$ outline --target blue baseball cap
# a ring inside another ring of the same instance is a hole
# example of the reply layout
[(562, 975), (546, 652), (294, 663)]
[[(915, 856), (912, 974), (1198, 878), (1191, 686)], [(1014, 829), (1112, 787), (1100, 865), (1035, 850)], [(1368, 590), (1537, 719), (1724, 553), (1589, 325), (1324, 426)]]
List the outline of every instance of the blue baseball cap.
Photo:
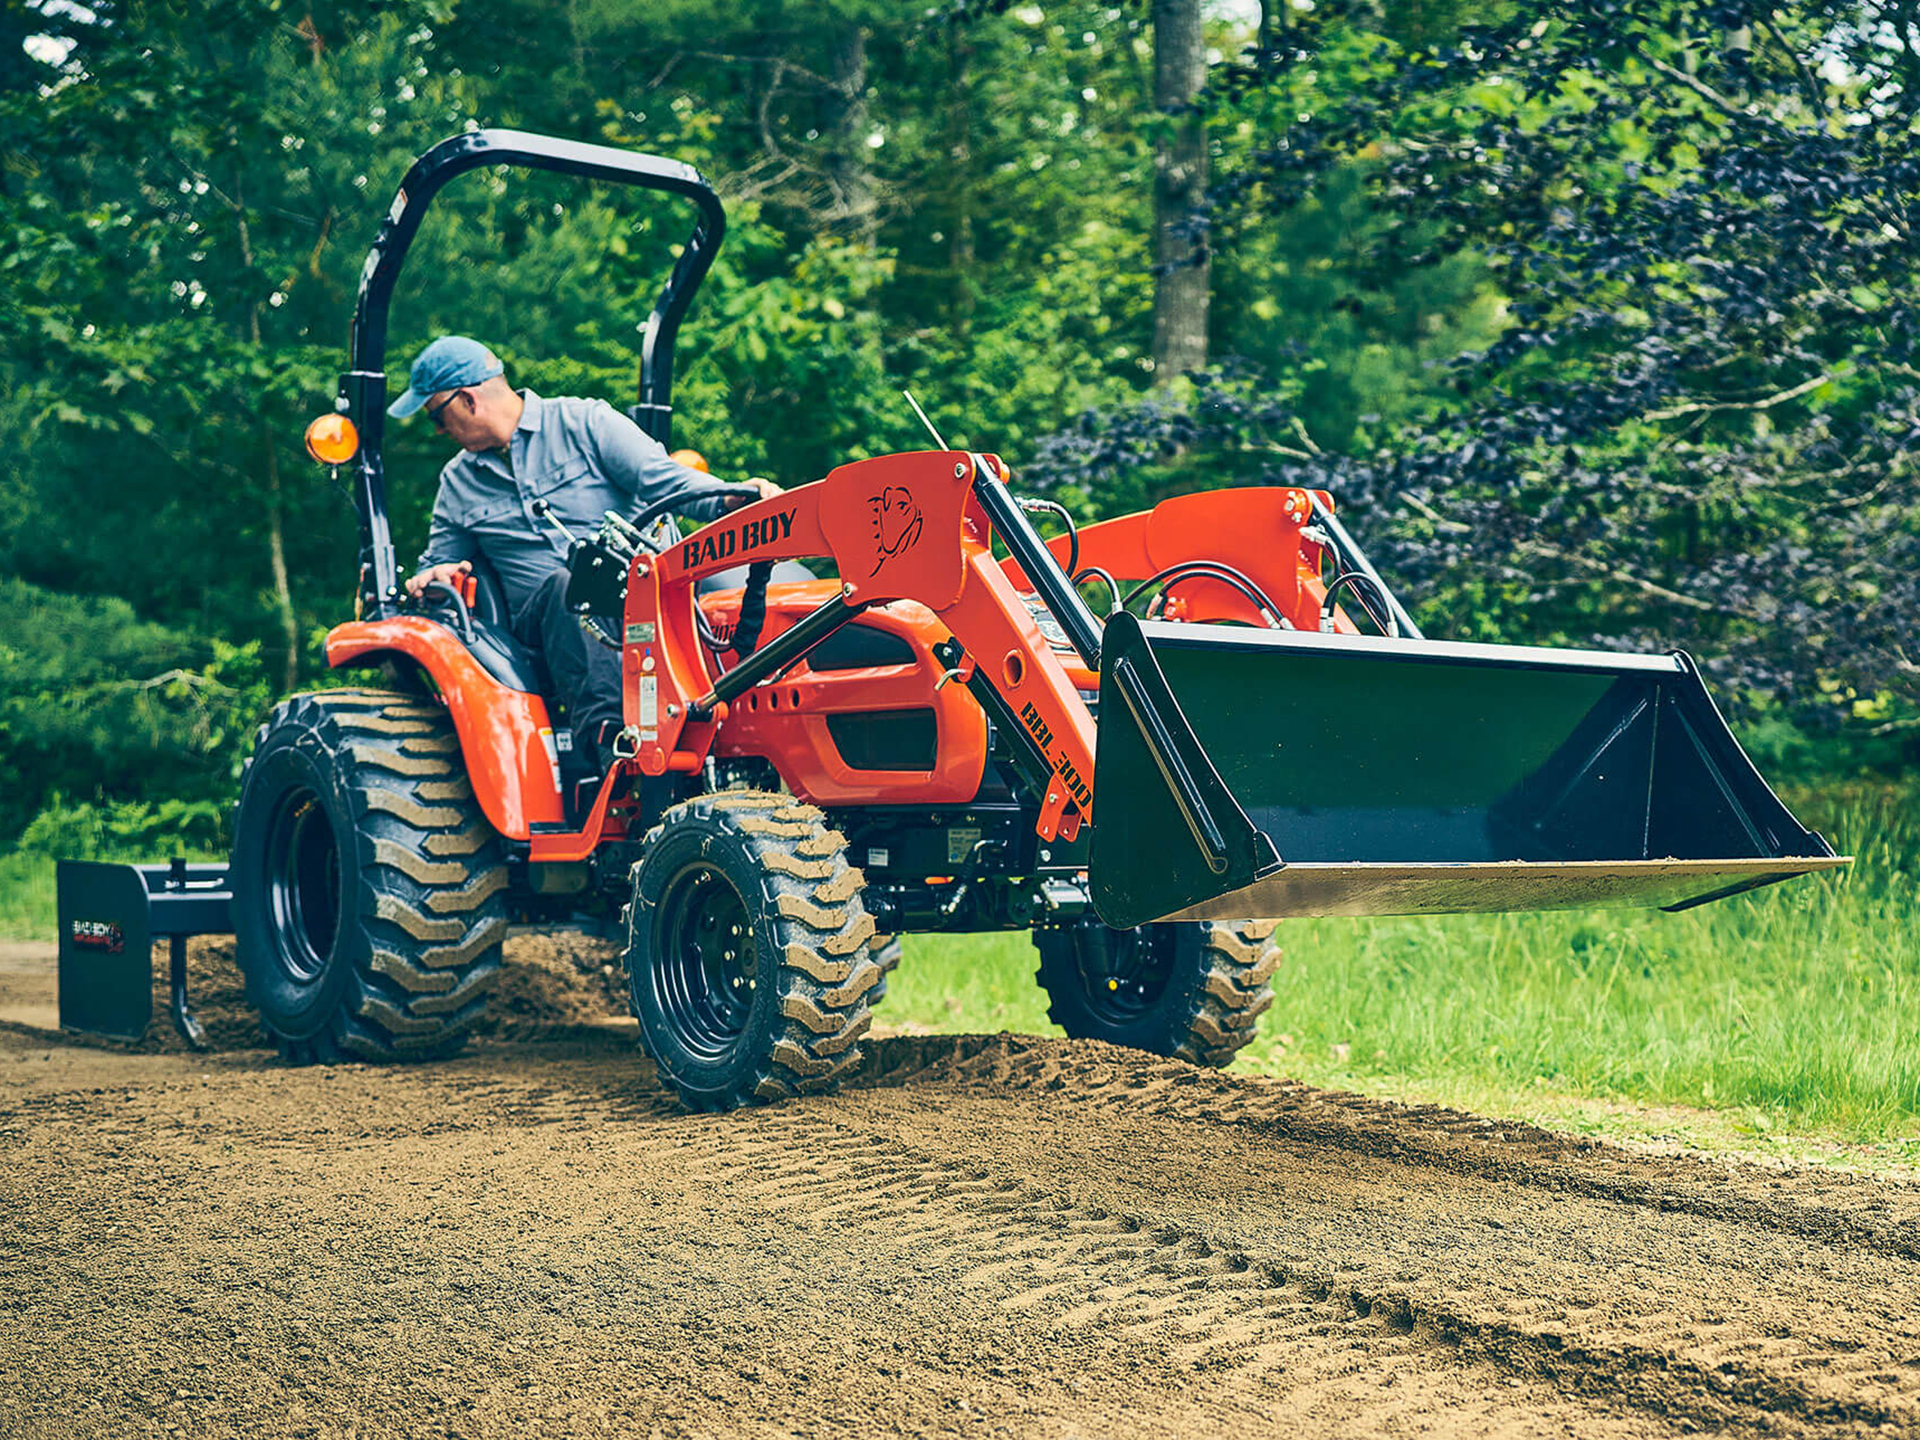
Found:
[(504, 365), (493, 352), (480, 342), (465, 336), (441, 336), (426, 346), (413, 361), (410, 373), (410, 388), (387, 409), (392, 418), (406, 418), (421, 409), (433, 394), (476, 384), (504, 373)]

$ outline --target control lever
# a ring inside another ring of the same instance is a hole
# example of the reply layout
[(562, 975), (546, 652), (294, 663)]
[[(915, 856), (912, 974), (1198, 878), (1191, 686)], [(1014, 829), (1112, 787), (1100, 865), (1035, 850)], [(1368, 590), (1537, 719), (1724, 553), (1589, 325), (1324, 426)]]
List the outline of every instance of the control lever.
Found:
[(638, 554), (642, 548), (654, 549), (639, 530), (613, 511), (609, 511), (604, 514), (599, 540), (613, 549), (616, 542), (624, 545), (628, 560)]
[(463, 584), (448, 584), (436, 581), (423, 586), (421, 593), (422, 600), (435, 593), (443, 594), (451, 600), (458, 617), (458, 632), (463, 640), (472, 645), (476, 640), (469, 601)]
[[(592, 543), (623, 561), (630, 562), (642, 548), (650, 548), (641, 532), (615, 512), (608, 511), (603, 514), (601, 526)], [(554, 512), (549, 501), (535, 499), (530, 508), (535, 517), (549, 525), (576, 547), (590, 543), (571, 530)]]
[(554, 512), (550, 503), (543, 499), (532, 501), (530, 508), (535, 517), (551, 526), (570, 542), (576, 545), (584, 543)]

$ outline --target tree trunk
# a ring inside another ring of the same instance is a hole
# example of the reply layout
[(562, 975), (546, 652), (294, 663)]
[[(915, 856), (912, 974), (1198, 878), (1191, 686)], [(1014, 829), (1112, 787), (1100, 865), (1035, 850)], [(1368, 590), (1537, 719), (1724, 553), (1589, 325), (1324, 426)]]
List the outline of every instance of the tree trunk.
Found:
[(292, 598), (285, 555), (281, 477), (272, 433), (263, 425), (263, 441), (268, 477), (268, 505), (270, 557), (277, 608), (286, 645), (282, 693), (294, 690), (298, 683), (300, 650), (297, 617)]
[(1155, 276), (1153, 359), (1157, 385), (1207, 364), (1210, 261), (1204, 234), (1189, 233), (1189, 226), (1198, 213), (1209, 181), (1205, 120), (1191, 107), (1205, 80), (1206, 64), (1200, 0), (1154, 0), (1155, 100), (1166, 127), (1155, 149)]
[(1286, 10), (1289, 0), (1261, 0), (1256, 43), (1256, 61), (1263, 66), (1273, 65), (1287, 20)]
[(953, 279), (953, 319), (958, 333), (967, 333), (975, 306), (974, 263), (974, 179), (971, 149), (972, 101), (969, 67), (972, 51), (969, 26), (954, 25), (948, 112), (949, 163), (952, 180), (953, 209), (949, 235), (948, 267)]
[[(277, 610), (286, 647), (284, 669), (284, 692), (296, 688), (299, 669), (299, 631), (285, 558), (282, 489), (272, 427), (261, 424), (262, 444), (268, 476), (268, 507), (270, 559)], [(235, 201), (237, 233), (243, 267), (251, 272), (255, 267), (245, 215), (243, 191), (235, 186)], [(249, 338), (256, 353), (264, 353), (261, 317), (266, 303), (256, 300), (249, 310)]]
[(834, 34), (831, 42), (833, 91), (828, 106), (827, 134), (833, 139), (827, 174), (837, 216), (848, 222), (856, 239), (872, 245), (877, 236), (877, 203), (869, 159), (866, 95), (867, 83), (866, 33), (857, 22), (848, 22)]

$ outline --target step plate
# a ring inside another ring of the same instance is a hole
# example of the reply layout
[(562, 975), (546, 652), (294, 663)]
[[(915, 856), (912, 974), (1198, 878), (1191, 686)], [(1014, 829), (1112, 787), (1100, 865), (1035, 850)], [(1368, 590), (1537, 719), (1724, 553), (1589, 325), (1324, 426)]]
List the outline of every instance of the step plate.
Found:
[(1241, 888), (1168, 915), (1167, 920), (1274, 919), (1314, 916), (1396, 915), (1617, 907), (1680, 909), (1808, 873), (1833, 869), (1848, 864), (1851, 857), (1795, 857), (1712, 860), (1640, 860), (1544, 863), (1504, 862), (1461, 864), (1296, 864)]

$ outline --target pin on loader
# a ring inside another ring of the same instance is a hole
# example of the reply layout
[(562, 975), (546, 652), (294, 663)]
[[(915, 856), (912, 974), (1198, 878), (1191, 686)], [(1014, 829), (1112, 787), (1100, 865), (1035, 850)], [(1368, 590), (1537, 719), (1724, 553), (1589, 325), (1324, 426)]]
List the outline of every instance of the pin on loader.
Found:
[(330, 664), (379, 670), (382, 687), (292, 696), (263, 724), (241, 785), (229, 886), (240, 960), (269, 1034), (293, 1060), (429, 1058), (451, 1052), (483, 1012), (509, 922), (589, 912), (618, 919), (641, 1040), (663, 1084), (700, 1110), (830, 1090), (854, 1065), (902, 932), (1031, 931), (1053, 1019), (1071, 1033), (1220, 1065), (1246, 1044), (1270, 998), (1275, 920), (1291, 916), (1698, 903), (1845, 862), (1794, 820), (1742, 754), (1689, 659), (1428, 641), (1343, 527), (1327, 492), (1271, 487), (1195, 493), (1043, 543), (1004, 460), (948, 447), (863, 460), (686, 534), (660, 534), (681, 496), (572, 538), (570, 603), (623, 662), (625, 726), (609, 773), (585, 773), (537, 658), (518, 646), (484, 562), (468, 588), (409, 599), (401, 585), (383, 497), (386, 311), (403, 256), (436, 192), (463, 171), (509, 164), (635, 184), (692, 201), (700, 217), (645, 331), (636, 422), (668, 444), (674, 334), (725, 230), (718, 198), (691, 168), (653, 157), (505, 131), (478, 131), (439, 144), (410, 170), (367, 260), (337, 407), (312, 442), (317, 459), (351, 467), (361, 526), (360, 617), (330, 632)]

